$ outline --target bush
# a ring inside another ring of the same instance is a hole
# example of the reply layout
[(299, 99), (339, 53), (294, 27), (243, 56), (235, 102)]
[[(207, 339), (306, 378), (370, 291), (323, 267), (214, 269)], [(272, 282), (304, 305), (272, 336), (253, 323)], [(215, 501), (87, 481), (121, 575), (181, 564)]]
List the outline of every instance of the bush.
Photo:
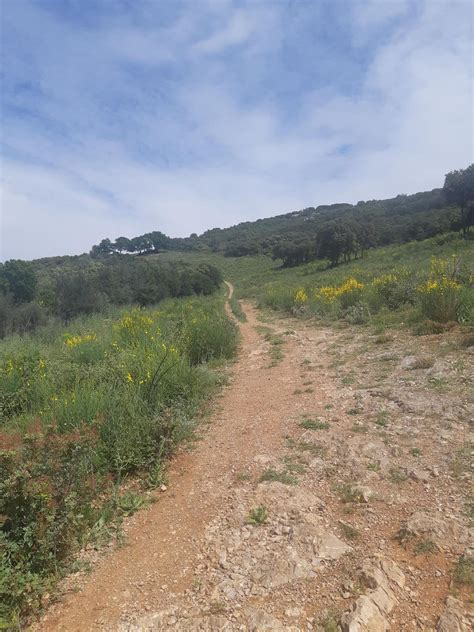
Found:
[(0, 569), (0, 621), (10, 626), (24, 613), (38, 606), (42, 595), (67, 567), (68, 561), (100, 519), (106, 505), (110, 520), (118, 510), (109, 500), (112, 487), (133, 473), (148, 479), (147, 472), (156, 472), (177, 441), (188, 434), (198, 407), (215, 383), (215, 377), (199, 363), (233, 356), (237, 342), (236, 326), (226, 317), (221, 299), (202, 298), (191, 301), (172, 300), (162, 304), (160, 310), (132, 308), (109, 320), (94, 315), (70, 322), (67, 333), (58, 326), (43, 337), (33, 335), (8, 339), (0, 345), (0, 451), (0, 545), (3, 554)]

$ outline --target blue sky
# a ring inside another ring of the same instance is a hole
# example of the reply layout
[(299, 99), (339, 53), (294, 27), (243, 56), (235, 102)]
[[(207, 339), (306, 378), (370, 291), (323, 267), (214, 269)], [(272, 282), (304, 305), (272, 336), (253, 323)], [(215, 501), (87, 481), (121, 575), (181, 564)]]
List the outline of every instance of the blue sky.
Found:
[(2, 31), (1, 259), (84, 253), (103, 237), (132, 236), (157, 229), (176, 237), (319, 204), (379, 198), (441, 186), (446, 171), (467, 166), (473, 160), (472, 101), (472, 2), (453, 0), (252, 0), (0, 0)]

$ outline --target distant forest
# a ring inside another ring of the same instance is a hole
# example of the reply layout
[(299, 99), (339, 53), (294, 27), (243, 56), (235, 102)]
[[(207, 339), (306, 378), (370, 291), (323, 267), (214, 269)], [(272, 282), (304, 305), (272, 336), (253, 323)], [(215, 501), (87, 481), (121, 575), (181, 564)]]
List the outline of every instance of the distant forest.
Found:
[(90, 254), (94, 259), (127, 253), (142, 255), (173, 250), (182, 251), (209, 251), (235, 257), (259, 254), (266, 254), (282, 260), (284, 266), (294, 266), (317, 259), (327, 259), (331, 266), (362, 256), (371, 248), (393, 244), (426, 239), (451, 230), (458, 230), (467, 236), (474, 221), (474, 164), (463, 170), (453, 171), (446, 175), (444, 187), (411, 195), (399, 195), (394, 198), (383, 200), (360, 201), (355, 205), (344, 203), (307, 208), (271, 218), (242, 223), (227, 229), (213, 228), (199, 236), (194, 234), (187, 238), (170, 238), (161, 232), (156, 231), (132, 238), (119, 237), (114, 241), (105, 238), (97, 245), (93, 246)]
[(46, 324), (52, 319), (70, 320), (78, 315), (104, 311), (108, 307), (134, 304), (142, 306), (153, 305), (166, 298), (211, 294), (222, 284), (221, 272), (215, 267), (203, 264), (194, 266), (181, 262), (170, 264), (154, 258), (139, 258), (132, 255), (95, 260), (86, 255), (72, 257), (54, 257), (28, 262), (13, 259), (0, 266), (0, 338), (16, 333), (24, 333)]

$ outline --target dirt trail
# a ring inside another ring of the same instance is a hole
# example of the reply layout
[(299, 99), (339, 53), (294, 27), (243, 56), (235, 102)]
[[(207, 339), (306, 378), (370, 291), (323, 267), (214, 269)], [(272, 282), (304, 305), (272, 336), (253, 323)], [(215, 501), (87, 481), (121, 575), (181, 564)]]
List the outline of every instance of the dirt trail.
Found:
[[(37, 628), (44, 631), (133, 630), (330, 630), (340, 621), (343, 630), (469, 630), (468, 591), (461, 586), (446, 606), (454, 563), (469, 545), (469, 531), (461, 514), (468, 481), (462, 470), (457, 488), (453, 490), (448, 458), (467, 441), (466, 416), (473, 415), (461, 393), (445, 394), (436, 422), (450, 418), (442, 442), (434, 440), (431, 411), (437, 400), (436, 393), (424, 398), (415, 384), (412, 389), (399, 381), (385, 391), (377, 356), (387, 351), (374, 346), (368, 362), (354, 333), (311, 326), (292, 319), (276, 319), (263, 328), (255, 308), (244, 303), (247, 322), (240, 324), (242, 339), (239, 357), (232, 369), (232, 377), (215, 406), (210, 425), (192, 452), (181, 452), (170, 465), (168, 490), (157, 494), (157, 503), (128, 520), (125, 547), (115, 548), (98, 562), (77, 591), (68, 593), (46, 613)], [(366, 384), (354, 385), (347, 378), (360, 362)], [(413, 545), (420, 542), (434, 548), (424, 556), (414, 555)], [(458, 627), (435, 627), (443, 611)], [(406, 340), (392, 342), (392, 357), (407, 346)], [(395, 372), (406, 370), (392, 360), (381, 361)], [(406, 539), (403, 546), (392, 537), (401, 528)], [(394, 473), (409, 460), (413, 471)], [(350, 357), (351, 371), (340, 369)], [(412, 450), (422, 444), (423, 458)], [(375, 431), (359, 430), (370, 422)], [(282, 358), (271, 353), (282, 348)], [(234, 289), (228, 284), (230, 298)]]

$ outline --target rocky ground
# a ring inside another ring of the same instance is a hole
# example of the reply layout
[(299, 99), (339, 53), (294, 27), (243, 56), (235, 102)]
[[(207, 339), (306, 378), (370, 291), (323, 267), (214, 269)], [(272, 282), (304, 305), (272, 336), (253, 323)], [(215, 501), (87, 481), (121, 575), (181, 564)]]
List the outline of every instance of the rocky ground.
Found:
[(127, 544), (100, 558), (90, 576), (77, 576), (78, 586), (49, 608), (37, 628), (44, 630), (118, 630), (128, 632), (159, 630), (320, 630), (328, 632), (419, 630), (453, 632), (473, 629), (473, 548), (474, 501), (472, 487), (474, 396), (474, 346), (468, 346), (467, 335), (457, 329), (433, 336), (414, 336), (407, 332), (374, 334), (364, 328), (331, 328), (300, 320), (264, 317), (246, 304), (248, 322), (242, 325), (242, 350), (204, 436), (191, 453), (182, 453), (171, 466), (169, 487), (151, 508), (134, 516), (126, 526)]

